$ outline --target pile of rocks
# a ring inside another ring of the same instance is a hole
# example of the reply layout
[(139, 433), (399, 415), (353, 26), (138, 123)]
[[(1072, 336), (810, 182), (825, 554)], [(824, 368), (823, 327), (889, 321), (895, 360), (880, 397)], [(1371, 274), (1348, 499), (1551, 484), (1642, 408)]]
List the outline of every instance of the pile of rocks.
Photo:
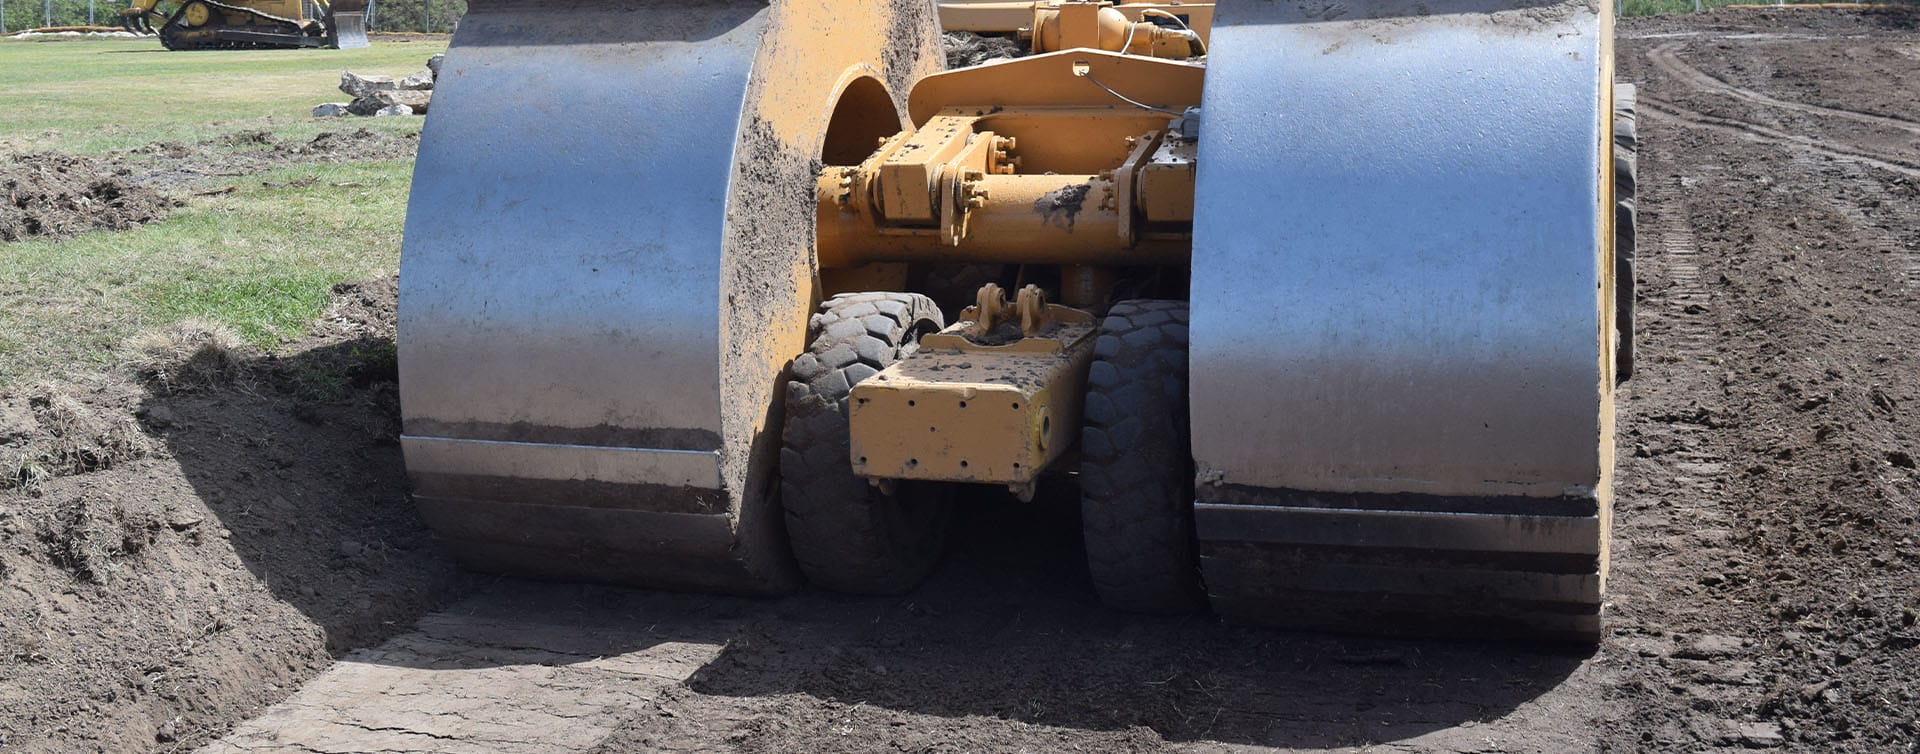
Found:
[(316, 106), (312, 112), (315, 117), (337, 117), (349, 115), (378, 117), (393, 116), (422, 115), (428, 111), (435, 83), (445, 55), (435, 55), (428, 60), (426, 69), (397, 80), (389, 76), (361, 75), (348, 71), (342, 71), (340, 90), (354, 98), (351, 103), (326, 103)]

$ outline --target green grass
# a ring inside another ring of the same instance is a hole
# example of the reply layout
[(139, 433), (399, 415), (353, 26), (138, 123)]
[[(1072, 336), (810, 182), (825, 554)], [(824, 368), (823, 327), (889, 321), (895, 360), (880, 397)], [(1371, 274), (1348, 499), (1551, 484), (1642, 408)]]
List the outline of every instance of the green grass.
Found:
[(132, 231), (88, 233), (65, 241), (37, 240), (0, 245), (0, 388), (44, 378), (74, 379), (112, 369), (124, 356), (124, 344), (138, 332), (164, 328), (182, 319), (203, 318), (228, 324), (257, 347), (270, 351), (297, 337), (322, 310), (335, 283), (390, 274), (396, 269), (412, 161), (391, 160), (284, 168), (252, 176), (224, 179), (233, 192), (196, 198), (170, 218)]
[[(382, 42), (361, 50), (278, 50), (171, 52), (163, 50), (156, 39), (130, 39), (25, 41), (0, 39), (0, 152), (57, 151), (97, 154), (163, 141), (199, 142), (221, 132), (268, 128), (281, 136), (310, 136), (333, 123), (311, 119), (314, 104), (348, 99), (337, 90), (340, 70), (401, 76), (423, 69), (426, 58), (445, 49), (445, 40)], [(416, 119), (363, 120), (371, 128), (395, 131), (419, 127)]]
[[(114, 372), (126, 357), (131, 337), (194, 317), (223, 322), (259, 348), (272, 351), (301, 336), (325, 306), (334, 283), (392, 274), (397, 267), (412, 161), (387, 159), (331, 164), (294, 164), (246, 175), (217, 175), (165, 189), (186, 203), (163, 221), (128, 231), (89, 233), (61, 241), (37, 240), (0, 244), (0, 390), (43, 379), (90, 379)], [(265, 129), (280, 139), (304, 141), (325, 130), (368, 128), (395, 134), (418, 131), (420, 118), (317, 120), (307, 116), (314, 103), (345, 99), (336, 90), (340, 69), (401, 75), (418, 70), (445, 42), (382, 43), (356, 51), (164, 52), (154, 40), (0, 41), (0, 153), (59, 151), (100, 156), (139, 172), (156, 161), (123, 152), (158, 140), (196, 145), (221, 155), (260, 147), (224, 146), (226, 134)], [(231, 167), (209, 164), (208, 173), (227, 173)]]

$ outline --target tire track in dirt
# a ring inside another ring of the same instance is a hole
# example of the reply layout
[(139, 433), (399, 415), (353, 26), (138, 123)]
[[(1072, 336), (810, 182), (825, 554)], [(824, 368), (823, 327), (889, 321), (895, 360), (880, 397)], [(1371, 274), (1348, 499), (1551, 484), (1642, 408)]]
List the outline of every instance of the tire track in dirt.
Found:
[(1817, 117), (1828, 118), (1840, 118), (1920, 134), (1920, 122), (1852, 110), (1840, 109), (1783, 100), (1730, 83), (1698, 69), (1680, 59), (1676, 52), (1687, 43), (1681, 42), (1670, 42), (1654, 47), (1646, 56), (1658, 68), (1700, 91), (1713, 93), (1768, 107), (1790, 110)]
[[(1825, 197), (1825, 202), (1854, 227), (1853, 238), (1874, 251), (1878, 252), (1894, 267), (1893, 271), (1911, 291), (1920, 286), (1920, 242), (1910, 242), (1899, 237), (1894, 228), (1888, 227), (1887, 220), (1874, 219), (1866, 211), (1867, 207), (1898, 207), (1904, 201), (1893, 196), (1882, 181), (1864, 171), (1855, 171), (1863, 175), (1850, 176), (1849, 185), (1859, 189), (1861, 197), (1851, 200), (1847, 197)], [(1803, 170), (1814, 171), (1820, 168), (1801, 154), (1792, 156)], [(1920, 228), (1906, 227), (1907, 231), (1920, 234)]]
[(1653, 299), (1662, 313), (1649, 340), (1658, 345), (1654, 353), (1665, 365), (1662, 376), (1677, 386), (1681, 394), (1695, 396), (1704, 412), (1662, 411), (1634, 420), (1665, 424), (1681, 442), (1661, 462), (1666, 468), (1661, 475), (1670, 489), (1679, 492), (1661, 513), (1666, 536), (1694, 533), (1704, 527), (1718, 529), (1729, 526), (1729, 517), (1711, 504), (1722, 496), (1719, 488), (1725, 463), (1706, 436), (1716, 431), (1711, 416), (1719, 408), (1710, 398), (1721, 394), (1709, 368), (1721, 346), (1714, 316), (1720, 309), (1703, 277), (1698, 244), (1694, 235), (1684, 176), (1667, 176), (1647, 187), (1647, 205), (1657, 209), (1650, 277), (1667, 282), (1666, 289)]
[[(1801, 145), (1808, 150), (1785, 150), (1801, 171), (1816, 175), (1825, 167), (1809, 157), (1808, 151), (1913, 177), (1920, 177), (1920, 161), (1898, 158), (1855, 145), (1839, 145), (1755, 123), (1715, 117), (1683, 108), (1654, 98), (1654, 108), (1691, 126), (1729, 130), (1742, 136)], [(1843, 118), (1920, 134), (1920, 122), (1843, 109), (1792, 102), (1726, 82), (1683, 61), (1676, 52), (1687, 43), (1671, 42), (1656, 46), (1646, 54), (1649, 62), (1697, 91), (1723, 95), (1776, 110), (1785, 110), (1823, 118)], [(1920, 253), (1885, 225), (1867, 216), (1862, 204), (1875, 207), (1898, 206), (1898, 200), (1887, 192), (1884, 182), (1857, 169), (1847, 183), (1865, 193), (1864, 202), (1827, 197), (1827, 202), (1858, 231), (1855, 236), (1893, 260), (1896, 274), (1910, 286), (1920, 282)]]
[(1862, 163), (1911, 177), (1920, 178), (1920, 162), (1871, 152), (1856, 147), (1836, 146), (1806, 136), (1784, 132), (1749, 122), (1717, 117), (1691, 110), (1643, 93), (1639, 98), (1639, 107), (1684, 125), (1723, 132), (1752, 141), (1791, 144), (1809, 151), (1825, 155), (1836, 159)]

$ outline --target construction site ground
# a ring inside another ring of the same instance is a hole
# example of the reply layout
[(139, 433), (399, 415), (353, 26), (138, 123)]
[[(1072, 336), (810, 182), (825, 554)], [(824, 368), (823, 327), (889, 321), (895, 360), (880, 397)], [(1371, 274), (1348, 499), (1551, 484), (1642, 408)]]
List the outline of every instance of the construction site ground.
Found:
[[(1299, 634), (1225, 625), (1211, 617), (1141, 618), (1101, 608), (1081, 564), (1071, 489), (1059, 484), (1030, 506), (986, 494), (967, 501), (949, 556), (924, 588), (898, 599), (855, 599), (810, 590), (782, 600), (755, 600), (527, 582), (466, 574), (446, 562), (410, 508), (397, 441), (392, 277), (344, 285), (305, 335), (266, 347), (236, 346), (192, 365), (132, 364), (90, 376), (10, 384), (0, 396), (0, 448), (19, 460), (0, 495), (0, 751), (419, 752), (697, 752), (1258, 751), (1553, 752), (1746, 750), (1920, 753), (1920, 124), (1920, 12), (1788, 9), (1629, 19), (1618, 25), (1619, 78), (1639, 83), (1639, 372), (1619, 396), (1617, 491), (1607, 632), (1599, 647), (1416, 641)], [(144, 184), (194, 201), (201, 185), (174, 172)], [(0, 280), (0, 306), (53, 294)]]

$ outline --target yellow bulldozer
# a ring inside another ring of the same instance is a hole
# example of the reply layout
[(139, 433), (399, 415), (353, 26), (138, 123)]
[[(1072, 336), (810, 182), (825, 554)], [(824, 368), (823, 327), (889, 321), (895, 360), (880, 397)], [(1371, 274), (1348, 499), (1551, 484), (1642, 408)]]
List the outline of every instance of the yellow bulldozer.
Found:
[(317, 47), (339, 49), (365, 48), (369, 44), (363, 23), (368, 0), (133, 0), (131, 6), (121, 11), (121, 26), (137, 33), (157, 35), (167, 50), (290, 48)]
[[(1224, 0), (1208, 3), (659, 0), (475, 0), (451, 44), (418, 153), (402, 256), (398, 341), (405, 458), (420, 513), (462, 562), (492, 572), (740, 594), (781, 594), (803, 583), (861, 595), (911, 591), (939, 561), (952, 511), (992, 490), (1030, 501), (1048, 478), (1077, 491), (1090, 579), (1103, 602), (1126, 611), (1216, 613), (1232, 621), (1342, 631), (1594, 640), (1599, 635), (1609, 539), (1614, 391), (1627, 355), (1618, 338), (1632, 300), (1618, 278), (1614, 101), (1611, 19), (1604, 6), (1573, 0)], [(939, 27), (991, 10), (975, 29), (1026, 32), (1033, 55), (945, 71)], [(936, 300), (928, 272), (963, 265), (990, 271), (960, 301)], [(552, 108), (554, 90), (583, 106)]]

